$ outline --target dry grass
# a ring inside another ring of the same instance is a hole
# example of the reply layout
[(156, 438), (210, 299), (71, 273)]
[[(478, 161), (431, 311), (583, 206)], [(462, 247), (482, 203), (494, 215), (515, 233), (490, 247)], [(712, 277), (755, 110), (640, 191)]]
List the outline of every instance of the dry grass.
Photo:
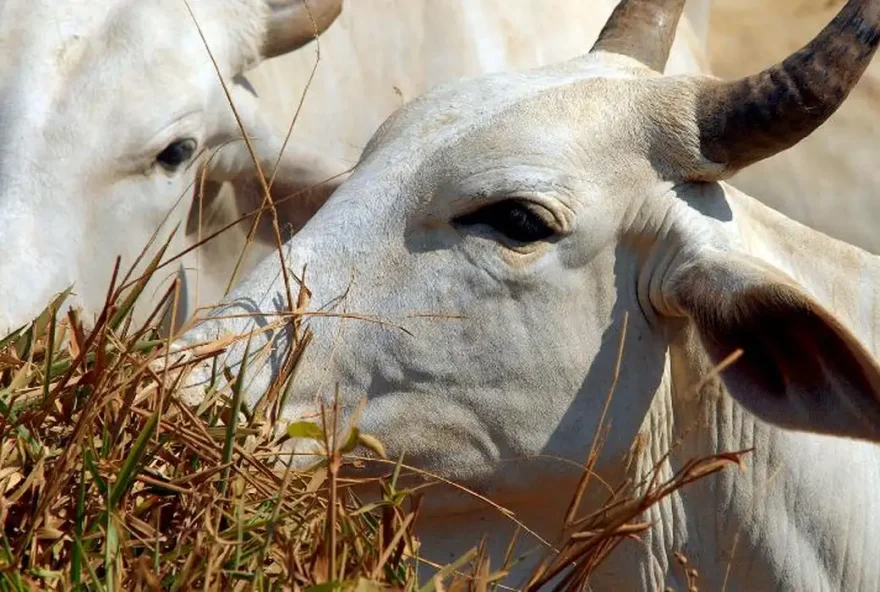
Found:
[[(174, 394), (176, 369), (156, 325), (177, 297), (173, 286), (143, 327), (132, 323), (132, 307), (165, 251), (161, 249), (142, 280), (109, 291), (106, 305), (93, 327), (86, 327), (60, 294), (36, 321), (0, 341), (0, 590), (58, 589), (121, 590), (368, 590), (382, 588), (413, 590), (484, 590), (502, 585), (504, 570), (492, 572), (479, 544), (429, 582), (417, 582), (413, 558), (419, 547), (412, 530), (417, 518), (420, 492), (397, 487), (403, 464), (390, 463), (389, 473), (374, 484), (381, 501), (362, 504), (339, 471), (357, 445), (365, 445), (381, 455), (381, 444), (353, 429), (344, 442), (327, 441), (325, 434), (336, 430), (293, 423), (294, 434), (319, 440), (328, 453), (324, 462), (307, 472), (279, 469), (281, 442), (273, 440), (271, 427), (307, 338), (299, 338), (265, 404), (252, 412), (241, 408), (240, 377), (218, 367), (232, 387), (214, 392), (197, 410), (179, 403)], [(694, 462), (664, 484), (651, 475), (648, 483), (622, 485), (603, 508), (575, 520), (580, 500), (573, 501), (569, 519), (570, 538), (535, 573), (529, 588), (536, 591), (558, 574), (564, 574), (560, 588), (576, 589), (618, 544), (651, 526), (637, 520), (645, 509), (680, 487), (739, 461), (738, 453)], [(204, 346), (196, 360), (216, 358), (224, 344)], [(589, 475), (602, 442), (596, 439), (584, 475)], [(323, 417), (325, 427), (336, 420), (332, 408)]]
[[(168, 351), (153, 322), (135, 329), (131, 321), (132, 304), (146, 282), (138, 282), (128, 291), (113, 290), (94, 327), (87, 329), (73, 310), (59, 316), (66, 294), (60, 295), (32, 325), (15, 332), (0, 343), (0, 493), (0, 522), (3, 526), (0, 544), (0, 589), (77, 588), (105, 590), (216, 589), (335, 589), (332, 581), (365, 590), (375, 581), (401, 587), (413, 578), (412, 567), (401, 559), (408, 540), (402, 535), (413, 520), (407, 492), (395, 489), (396, 477), (380, 480), (384, 500), (365, 509), (336, 476), (347, 443), (342, 443), (328, 462), (307, 473), (275, 470), (279, 445), (271, 439), (269, 422), (252, 414), (239, 421), (240, 394), (234, 385), (230, 393), (219, 392), (196, 411), (183, 405), (163, 385), (170, 383), (155, 370)], [(151, 319), (156, 320), (173, 301), (175, 290), (170, 290)]]

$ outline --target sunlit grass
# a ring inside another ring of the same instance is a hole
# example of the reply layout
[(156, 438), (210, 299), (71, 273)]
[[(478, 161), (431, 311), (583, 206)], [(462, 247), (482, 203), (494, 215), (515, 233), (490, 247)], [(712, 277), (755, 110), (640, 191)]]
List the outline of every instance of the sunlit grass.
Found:
[[(272, 430), (298, 361), (309, 341), (307, 334), (294, 339), (279, 376), (257, 409), (243, 407), (241, 388), (246, 362), (233, 374), (218, 361), (228, 343), (205, 344), (181, 363), (157, 328), (177, 299), (174, 285), (144, 323), (134, 323), (133, 307), (165, 252), (160, 248), (140, 279), (109, 291), (106, 306), (88, 327), (66, 303), (68, 291), (56, 297), (35, 321), (0, 340), (0, 590), (253, 590), (484, 590), (505, 585), (506, 565), (492, 566), (479, 543), (429, 581), (418, 582), (415, 566), (419, 545), (415, 533), (420, 498), (431, 492), (402, 486), (401, 475), (412, 470), (400, 459), (386, 459), (387, 473), (370, 483), (341, 476), (343, 465), (365, 461), (355, 452), (368, 448), (379, 461), (385, 453), (380, 442), (352, 426), (337, 430), (338, 409), (324, 409), (320, 421), (293, 423), (288, 435), (314, 440), (323, 454), (309, 470), (286, 469), (291, 454)], [(566, 538), (535, 572), (528, 589), (540, 589), (554, 579), (563, 589), (578, 589), (616, 546), (651, 527), (638, 519), (646, 509), (681, 487), (741, 460), (737, 453), (692, 462), (665, 483), (652, 474), (641, 484), (624, 484), (611, 494), (603, 508), (581, 514), (579, 498), (572, 503)], [(199, 408), (185, 406), (176, 395), (188, 364), (213, 360), (217, 381)], [(353, 491), (355, 483), (379, 493), (366, 504)], [(597, 436), (583, 474), (590, 475), (602, 441)], [(294, 314), (285, 321), (299, 331)]]

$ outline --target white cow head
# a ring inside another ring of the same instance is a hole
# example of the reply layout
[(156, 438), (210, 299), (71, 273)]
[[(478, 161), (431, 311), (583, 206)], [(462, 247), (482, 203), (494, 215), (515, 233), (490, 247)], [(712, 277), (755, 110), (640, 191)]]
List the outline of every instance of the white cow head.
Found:
[[(167, 218), (168, 222), (158, 234), (161, 242), (186, 211), (199, 164), (211, 150), (232, 142), (210, 166), (210, 177), (223, 181), (254, 169), (216, 70), (223, 76), (264, 169), (274, 164), (285, 130), (271, 130), (261, 119), (254, 96), (232, 81), (235, 75), (267, 58), (287, 52), (307, 42), (334, 21), (341, 5), (335, 0), (280, 0), (104, 0), (82, 4), (37, 0), (10, 0), (0, 5), (0, 245), (0, 334), (26, 321), (56, 293), (71, 285), (91, 313), (101, 306), (116, 256), (121, 254), (123, 269), (130, 265)], [(280, 176), (321, 168), (317, 159), (291, 148)]]
[[(312, 297), (308, 324), (314, 331), (285, 410), (288, 419), (303, 416), (338, 392), (349, 409), (368, 396), (361, 426), (418, 466), (490, 491), (531, 489), (554, 478), (555, 462), (503, 462), (549, 454), (581, 460), (599, 420), (612, 377), (625, 312), (630, 313), (623, 370), (609, 411), (615, 422), (604, 451), (612, 458), (626, 453), (657, 393), (672, 391), (742, 347), (744, 356), (722, 376), (729, 393), (760, 418), (791, 428), (877, 440), (880, 436), (880, 370), (870, 354), (843, 325), (785, 273), (760, 260), (750, 229), (740, 226), (739, 208), (720, 179), (794, 144), (821, 124), (840, 104), (865, 67), (880, 38), (880, 3), (851, 1), (834, 22), (805, 49), (760, 74), (730, 84), (706, 77), (660, 76), (683, 1), (624, 0), (587, 56), (555, 66), (521, 73), (486, 76), (441, 87), (403, 107), (376, 132), (351, 176), (285, 248), (291, 272), (305, 269)], [(193, 341), (249, 332), (288, 306), (281, 271), (275, 257), (267, 259), (237, 287), (220, 318), (203, 324), (188, 337)], [(251, 404), (265, 391), (278, 368), (289, 332), (280, 330), (254, 336), (252, 353), (270, 336), (277, 347), (262, 366), (256, 356), (248, 371)], [(244, 313), (270, 314), (255, 325)], [(230, 359), (240, 361), (243, 346), (236, 346)]]

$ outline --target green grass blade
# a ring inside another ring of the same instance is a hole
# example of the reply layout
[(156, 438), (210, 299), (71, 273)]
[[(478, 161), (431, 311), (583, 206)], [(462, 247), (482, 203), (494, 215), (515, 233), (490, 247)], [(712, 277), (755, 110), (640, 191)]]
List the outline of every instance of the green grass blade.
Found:
[[(85, 530), (83, 522), (86, 514), (85, 507), (85, 491), (86, 493), (85, 480), (86, 470), (83, 466), (80, 471), (80, 479), (77, 487), (76, 510), (74, 521), (74, 530), (75, 540), (82, 540), (83, 534)], [(71, 581), (75, 589), (81, 584), (82, 578), (83, 554), (81, 545), (74, 545), (72, 550), (71, 569)]]
[[(227, 465), (231, 462), (238, 422), (238, 416), (241, 406), (241, 402), (251, 344), (252, 334), (248, 338), (238, 375), (233, 385), (233, 397), (229, 423), (227, 428), (222, 457), (223, 464)], [(229, 467), (227, 466), (221, 474), (221, 495), (225, 496), (228, 485)]]
[(119, 547), (119, 532), (116, 526), (112, 511), (106, 513), (107, 518), (105, 548), (105, 559), (104, 561), (106, 588), (111, 591), (115, 590), (116, 566)]
[(288, 436), (298, 438), (311, 439), (321, 441), (325, 440), (323, 429), (320, 426), (313, 422), (307, 421), (301, 421), (299, 422), (293, 422), (288, 425), (286, 431)]
[(121, 469), (117, 480), (112, 489), (108, 503), (109, 510), (115, 510), (121, 498), (129, 489), (133, 485), (139, 469), (141, 461), (145, 454), (148, 443), (156, 428), (159, 417), (159, 413), (157, 410), (150, 418), (130, 451)]
[(19, 338), (28, 325), (24, 325), (13, 331), (12, 331), (0, 340), (0, 351), (7, 349), (11, 343)]
[(436, 576), (418, 590), (421, 592), (432, 592), (436, 590), (435, 581), (438, 580), (442, 581), (447, 578), (462, 567), (473, 560), (478, 555), (478, 549), (475, 547), (462, 556), (454, 562), (445, 566), (441, 569), (437, 571)]
[(35, 321), (33, 325), (34, 329), (34, 339), (38, 340), (43, 337), (46, 331), (50, 326), (64, 302), (65, 302), (72, 292), (73, 286), (67, 287), (67, 289), (55, 296), (48, 306)]
[(404, 455), (402, 452), (395, 466), (389, 486), (392, 492), (396, 492), (398, 482), (403, 465)]
[[(90, 579), (93, 583), (96, 589), (100, 592), (104, 592), (105, 589), (90, 562), (86, 561), (85, 566), (89, 575)], [(79, 552), (82, 556), (86, 556), (80, 537), (74, 537), (73, 543), (76, 548), (78, 548)]]
[(34, 343), (42, 337), (49, 326), (50, 320), (54, 320), (57, 313), (64, 301), (68, 298), (72, 291), (73, 286), (71, 286), (54, 297), (47, 307), (43, 310), (27, 331), (20, 337), (16, 344), (16, 349), (19, 355), (23, 359), (28, 358)]

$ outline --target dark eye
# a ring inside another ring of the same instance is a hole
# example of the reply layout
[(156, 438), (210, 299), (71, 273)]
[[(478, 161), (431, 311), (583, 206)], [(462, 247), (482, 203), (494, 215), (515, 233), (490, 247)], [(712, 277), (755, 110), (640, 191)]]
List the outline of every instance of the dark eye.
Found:
[(159, 153), (156, 159), (159, 164), (170, 170), (174, 170), (191, 159), (195, 153), (197, 148), (197, 143), (194, 139), (186, 138), (188, 139), (177, 140), (168, 145), (166, 148)]
[(455, 219), (454, 224), (467, 226), (478, 225), (484, 225), (490, 227), (510, 240), (522, 243), (531, 243), (547, 239), (556, 234), (554, 230), (541, 215), (536, 212), (540, 207), (521, 200), (510, 199), (497, 202)]

